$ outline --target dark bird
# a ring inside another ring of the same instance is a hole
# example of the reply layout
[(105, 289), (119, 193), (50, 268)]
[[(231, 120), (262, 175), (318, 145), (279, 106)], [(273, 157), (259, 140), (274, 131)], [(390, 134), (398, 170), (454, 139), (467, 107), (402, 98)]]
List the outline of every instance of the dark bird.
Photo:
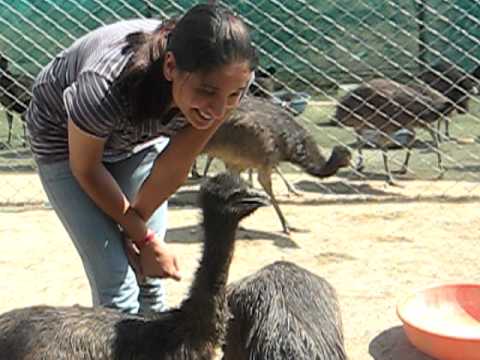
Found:
[[(475, 74), (470, 75), (458, 67), (450, 63), (443, 61), (436, 63), (421, 73), (418, 77), (424, 84), (444, 95), (449, 101), (450, 109), (446, 112), (451, 113), (455, 110), (460, 114), (466, 114), (469, 110), (469, 103), (471, 95), (478, 94), (478, 89), (473, 78)], [(445, 138), (450, 139), (451, 137), (449, 131), (449, 117), (442, 117), (438, 123), (438, 132), (439, 140), (441, 140), (440, 126), (443, 119), (445, 123)]]
[(13, 113), (19, 114), (22, 121), (24, 140), (24, 144), (25, 146), (26, 131), (24, 115), (28, 107), (31, 97), (31, 89), (33, 82), (31, 78), (25, 75), (15, 75), (10, 72), (8, 59), (0, 54), (0, 104), (5, 108), (8, 127), (8, 132), (7, 145), (11, 144), (13, 121)]
[(273, 76), (276, 72), (276, 69), (272, 66), (265, 68), (260, 68), (255, 71), (255, 78), (254, 82), (250, 85), (249, 91), (252, 96), (255, 96), (270, 99), (275, 89), (275, 80)]
[(388, 183), (395, 184), (388, 165), (387, 150), (393, 136), (398, 130), (407, 130), (411, 134), (410, 141), (405, 145), (407, 152), (403, 166), (398, 173), (406, 173), (412, 147), (415, 137), (415, 127), (422, 127), (429, 131), (432, 137), (437, 155), (439, 171), (443, 174), (442, 160), (435, 131), (432, 124), (444, 116), (448, 116), (452, 110), (448, 99), (443, 95), (424, 86), (416, 85), (407, 86), (388, 79), (375, 79), (360, 85), (347, 93), (339, 102), (336, 108), (335, 118), (338, 123), (346, 127), (352, 127), (357, 134), (358, 142), (359, 161), (357, 167), (358, 171), (363, 171), (363, 163), (362, 148), (369, 143), (373, 144), (382, 150), (383, 159)]
[(249, 276), (228, 286), (227, 294), (229, 307), (232, 315), (228, 325), (226, 341), (224, 347), (224, 360), (269, 360), (284, 359), (307, 360), (346, 360), (346, 356), (340, 310), (335, 290), (326, 280), (290, 262), (279, 261), (269, 265)]
[(224, 338), (226, 325), (229, 315), (226, 299), (226, 283), (234, 249), (235, 233), (239, 222), (258, 208), (269, 203), (268, 198), (251, 189), (240, 179), (230, 174), (222, 174), (208, 180), (202, 185), (199, 196), (199, 202), (202, 209), (204, 238), (203, 253), (188, 296), (178, 308), (156, 314), (150, 319), (125, 314), (115, 310), (104, 308), (35, 306), (11, 311), (0, 316), (0, 354), (11, 360), (125, 360), (176, 359), (205, 360), (212, 359), (216, 348)]

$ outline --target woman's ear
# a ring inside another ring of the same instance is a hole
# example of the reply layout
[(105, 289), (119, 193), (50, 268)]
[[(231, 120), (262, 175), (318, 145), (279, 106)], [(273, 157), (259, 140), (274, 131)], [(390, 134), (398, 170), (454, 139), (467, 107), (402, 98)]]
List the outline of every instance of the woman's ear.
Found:
[(163, 68), (164, 76), (166, 80), (171, 81), (173, 80), (174, 74), (176, 67), (176, 62), (174, 54), (170, 51), (166, 52), (165, 57), (163, 64)]

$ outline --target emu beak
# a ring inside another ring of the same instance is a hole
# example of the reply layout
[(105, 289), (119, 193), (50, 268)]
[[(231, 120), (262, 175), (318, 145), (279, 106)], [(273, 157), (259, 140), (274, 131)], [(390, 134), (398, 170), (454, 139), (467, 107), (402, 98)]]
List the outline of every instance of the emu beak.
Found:
[(254, 189), (248, 189), (244, 195), (236, 201), (235, 205), (242, 208), (247, 211), (251, 211), (261, 207), (267, 206), (271, 205), (271, 201), (267, 195), (261, 192)]

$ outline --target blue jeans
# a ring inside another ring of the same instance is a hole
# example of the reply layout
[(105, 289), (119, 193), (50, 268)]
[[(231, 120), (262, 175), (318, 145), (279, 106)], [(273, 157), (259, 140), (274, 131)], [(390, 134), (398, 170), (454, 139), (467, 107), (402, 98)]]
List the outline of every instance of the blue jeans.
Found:
[[(115, 308), (128, 313), (146, 313), (164, 310), (164, 290), (160, 279), (147, 278), (146, 284), (138, 285), (134, 271), (129, 264), (123, 245), (122, 235), (116, 223), (99, 208), (81, 188), (71, 171), (68, 160), (49, 164), (38, 163), (39, 174), (43, 187), (52, 206), (72, 240), (81, 258), (91, 288), (93, 305)], [(132, 199), (148, 175), (156, 158), (169, 142), (166, 140), (149, 147), (127, 159), (112, 163), (103, 163), (116, 180), (128, 199)], [(158, 238), (164, 239), (167, 225), (167, 201), (156, 210), (148, 222), (148, 226), (156, 233)]]

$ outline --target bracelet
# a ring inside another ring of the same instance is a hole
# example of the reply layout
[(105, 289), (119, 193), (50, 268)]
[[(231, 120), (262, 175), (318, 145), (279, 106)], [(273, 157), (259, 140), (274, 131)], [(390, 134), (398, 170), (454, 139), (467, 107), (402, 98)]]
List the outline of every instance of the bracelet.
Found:
[(148, 229), (145, 236), (142, 241), (138, 244), (139, 248), (141, 248), (147, 244), (155, 239), (155, 233), (153, 230), (149, 229)]

